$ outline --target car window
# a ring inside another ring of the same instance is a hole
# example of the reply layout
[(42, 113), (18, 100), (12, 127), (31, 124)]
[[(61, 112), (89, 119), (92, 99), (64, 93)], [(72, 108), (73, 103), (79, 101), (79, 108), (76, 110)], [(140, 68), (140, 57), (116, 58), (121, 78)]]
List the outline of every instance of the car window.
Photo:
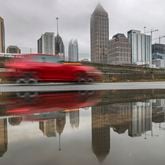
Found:
[(62, 61), (63, 60), (59, 57), (51, 56), (33, 56), (32, 59), (32, 61), (37, 62), (41, 62), (54, 63), (61, 63)]

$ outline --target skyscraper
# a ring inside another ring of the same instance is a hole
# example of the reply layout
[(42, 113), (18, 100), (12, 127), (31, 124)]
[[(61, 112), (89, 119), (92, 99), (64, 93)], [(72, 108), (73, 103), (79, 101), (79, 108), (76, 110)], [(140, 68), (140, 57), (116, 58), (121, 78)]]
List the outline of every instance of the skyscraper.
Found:
[(109, 41), (109, 45), (108, 56), (107, 58), (108, 64), (114, 64), (118, 65), (123, 64), (131, 64), (131, 47), (129, 43), (127, 38), (126, 38), (124, 34), (117, 34), (115, 35), (114, 35), (112, 39)]
[(54, 44), (55, 46), (54, 41), (54, 33), (52, 32), (47, 32), (43, 34), (40, 39), (39, 38), (37, 45), (38, 43), (38, 53), (39, 53), (54, 54), (55, 54)]
[(68, 57), (69, 61), (78, 61), (79, 60), (78, 57), (78, 41), (76, 40), (70, 40), (68, 50)]
[(55, 54), (58, 55), (65, 60), (65, 50), (62, 38), (59, 34), (59, 32), (58, 28), (59, 30), (58, 23), (59, 18), (58, 17), (56, 18), (57, 22), (57, 35), (55, 37)]
[(55, 54), (60, 56), (63, 57), (64, 60), (65, 56), (64, 45), (61, 37), (58, 33), (55, 38)]
[(5, 32), (4, 21), (2, 17), (0, 17), (0, 53), (3, 52), (1, 53), (5, 53)]
[(151, 65), (152, 63), (152, 54), (151, 49), (152, 45), (151, 40), (151, 36), (149, 35), (144, 34), (139, 31), (135, 30), (131, 30), (129, 31), (128, 32), (128, 38), (130, 45), (131, 43), (132, 60), (132, 64), (143, 65)]
[(90, 30), (91, 48), (91, 62), (98, 63), (107, 63), (108, 46), (109, 34), (109, 21), (108, 14), (103, 7), (99, 4), (98, 4), (93, 13), (91, 16), (90, 23)]

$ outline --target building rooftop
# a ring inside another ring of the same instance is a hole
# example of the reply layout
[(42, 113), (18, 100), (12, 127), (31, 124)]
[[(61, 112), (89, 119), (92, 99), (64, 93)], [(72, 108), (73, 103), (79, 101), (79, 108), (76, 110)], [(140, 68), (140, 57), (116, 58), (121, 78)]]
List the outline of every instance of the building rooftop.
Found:
[(108, 15), (108, 14), (101, 4), (99, 3), (98, 3), (93, 13), (94, 14), (101, 14), (99, 13), (103, 14)]

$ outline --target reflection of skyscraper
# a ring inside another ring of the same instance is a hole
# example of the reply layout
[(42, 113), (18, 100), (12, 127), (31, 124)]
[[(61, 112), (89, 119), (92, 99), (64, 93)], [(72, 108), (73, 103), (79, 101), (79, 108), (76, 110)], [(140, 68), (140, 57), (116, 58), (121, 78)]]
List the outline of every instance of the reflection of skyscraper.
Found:
[(71, 125), (73, 129), (74, 127), (77, 128), (79, 127), (79, 110), (75, 110), (77, 111), (69, 112), (70, 122)]
[(8, 139), (7, 134), (7, 119), (0, 119), (0, 156), (1, 158), (6, 151), (7, 151), (8, 140), (7, 137)]
[(78, 41), (76, 40), (72, 40), (69, 42), (68, 55), (69, 61), (78, 61)]
[(90, 28), (91, 46), (91, 61), (95, 63), (107, 63), (108, 46), (109, 34), (109, 23), (108, 14), (103, 7), (99, 4), (98, 4), (93, 13), (91, 17), (90, 24)]
[(128, 129), (131, 122), (132, 116), (131, 117), (132, 111), (132, 103), (115, 103), (117, 104), (113, 104), (109, 105), (109, 123), (111, 127), (112, 127), (114, 131), (120, 134), (125, 133)]
[(165, 122), (165, 99), (156, 99), (152, 104), (152, 121), (156, 123), (160, 123)]
[(92, 145), (93, 151), (96, 156), (101, 163), (109, 153), (110, 149), (110, 128), (108, 124), (108, 107), (107, 105), (103, 105), (105, 106), (92, 107)]
[(39, 122), (39, 127), (40, 129), (43, 133), (45, 135), (48, 137), (55, 137), (56, 135), (56, 124), (54, 119), (50, 119), (52, 120), (42, 121)]
[(128, 132), (129, 134), (129, 136), (133, 137), (140, 136), (147, 131), (150, 131), (152, 128), (152, 106), (151, 102), (138, 102), (133, 105), (132, 114), (132, 119), (130, 127)]
[(61, 149), (61, 135), (64, 129), (66, 122), (66, 118), (65, 113), (62, 114), (61, 112), (61, 114), (56, 120), (56, 130), (59, 135), (59, 152)]
[(5, 34), (4, 21), (2, 17), (0, 17), (0, 52), (3, 52), (4, 54), (5, 50)]

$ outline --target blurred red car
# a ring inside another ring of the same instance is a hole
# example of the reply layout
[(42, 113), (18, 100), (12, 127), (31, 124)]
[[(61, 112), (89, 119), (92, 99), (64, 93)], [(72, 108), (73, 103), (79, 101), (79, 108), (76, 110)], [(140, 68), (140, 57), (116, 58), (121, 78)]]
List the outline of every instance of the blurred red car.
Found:
[(6, 63), (5, 62), (5, 67), (7, 71), (5, 75), (8, 79), (20, 84), (23, 83), (27, 83), (27, 84), (39, 82), (92, 82), (96, 81), (101, 80), (102, 76), (102, 73), (94, 67), (82, 65), (81, 63), (69, 63), (62, 61), (61, 57), (51, 55), (37, 54), (30, 54), (28, 55), (24, 55), (20, 56), (21, 58), (12, 59)]
[(62, 111), (82, 108), (94, 106), (100, 102), (102, 98), (103, 92), (97, 91), (80, 91), (78, 92), (66, 92), (46, 93), (40, 93), (36, 94), (32, 93), (18, 93), (15, 95), (7, 96), (2, 100), (0, 101), (3, 103), (1, 109), (3, 110), (4, 108), (4, 115), (22, 115), (38, 113), (45, 113), (49, 112)]

